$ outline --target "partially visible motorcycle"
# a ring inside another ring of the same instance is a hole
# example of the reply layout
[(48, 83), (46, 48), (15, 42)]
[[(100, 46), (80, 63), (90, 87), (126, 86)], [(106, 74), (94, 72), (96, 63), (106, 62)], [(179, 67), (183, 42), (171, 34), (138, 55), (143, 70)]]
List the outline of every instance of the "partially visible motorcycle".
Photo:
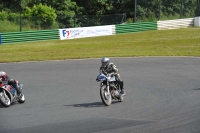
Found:
[[(21, 94), (23, 95), (18, 96), (17, 93), (16, 89), (13, 87), (14, 86), (2, 84), (0, 87), (0, 102), (4, 107), (8, 107), (13, 103), (17, 102), (20, 103), (24, 103), (25, 101), (25, 97), (23, 93)], [(18, 83), (18, 81), (16, 81), (18, 85), (19, 89), (21, 89), (21, 92), (23, 88), (23, 84)]]
[(107, 106), (111, 105), (113, 99), (120, 101), (118, 102), (123, 102), (125, 94), (121, 94), (121, 91), (119, 83), (116, 81), (115, 76), (113, 76), (110, 74), (104, 75), (106, 74), (100, 73), (97, 77), (96, 81), (99, 82), (99, 81), (101, 82), (100, 85), (100, 96), (103, 103)]

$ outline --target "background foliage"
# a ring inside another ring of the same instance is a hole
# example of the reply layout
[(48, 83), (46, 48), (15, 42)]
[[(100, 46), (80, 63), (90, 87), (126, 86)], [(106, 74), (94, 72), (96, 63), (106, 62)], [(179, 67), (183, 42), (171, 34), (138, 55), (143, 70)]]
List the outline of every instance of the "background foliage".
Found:
[[(19, 25), (23, 26), (23, 30), (45, 29), (66, 28), (89, 26), (101, 25), (112, 24), (116, 24), (126, 22), (130, 23), (134, 21), (134, 14), (135, 0), (0, 0), (0, 23), (5, 23), (9, 22), (14, 24), (19, 32)], [(191, 17), (195, 17), (195, 15), (200, 14), (199, 11), (200, 7), (199, 0), (141, 0), (137, 0), (137, 5), (136, 9), (137, 21), (156, 21), (159, 19), (163, 20), (170, 19), (178, 19), (181, 17), (186, 18)], [(10, 31), (9, 27), (4, 26), (0, 26), (0, 32), (6, 32)], [(182, 1), (183, 3), (181, 7)]]

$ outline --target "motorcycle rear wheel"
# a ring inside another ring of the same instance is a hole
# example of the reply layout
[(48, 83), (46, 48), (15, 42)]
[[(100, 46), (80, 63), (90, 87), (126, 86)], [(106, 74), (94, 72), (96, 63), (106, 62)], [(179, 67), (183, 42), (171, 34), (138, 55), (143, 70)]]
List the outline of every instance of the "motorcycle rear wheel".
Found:
[(9, 107), (11, 104), (11, 102), (8, 96), (2, 92), (0, 92), (0, 103), (5, 107)]
[(111, 93), (109, 92), (107, 92), (106, 85), (102, 85), (104, 86), (101, 86), (100, 91), (100, 96), (103, 103), (107, 106), (111, 105), (112, 101)]
[(20, 103), (24, 103), (25, 101), (25, 97), (23, 93), (22, 94), (22, 95), (18, 102)]
[(118, 101), (121, 102), (123, 102), (124, 101), (124, 97), (122, 96), (121, 95)]

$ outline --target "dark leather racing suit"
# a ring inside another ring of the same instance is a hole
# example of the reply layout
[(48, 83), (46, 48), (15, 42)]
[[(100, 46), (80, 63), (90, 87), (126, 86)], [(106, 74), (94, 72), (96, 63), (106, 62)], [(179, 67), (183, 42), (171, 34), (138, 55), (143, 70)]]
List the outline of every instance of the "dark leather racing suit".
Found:
[(10, 78), (8, 77), (10, 76), (6, 76), (4, 80), (3, 79), (3, 84), (7, 84), (10, 85), (16, 89), (18, 95), (21, 94), (21, 90), (19, 89), (16, 81)]
[(121, 90), (123, 91), (124, 89), (124, 85), (123, 81), (120, 76), (119, 73), (119, 71), (115, 65), (111, 62), (105, 67), (101, 66), (99, 71), (101, 74), (101, 72), (106, 75), (109, 74), (111, 74), (115, 76), (116, 80), (120, 85)]

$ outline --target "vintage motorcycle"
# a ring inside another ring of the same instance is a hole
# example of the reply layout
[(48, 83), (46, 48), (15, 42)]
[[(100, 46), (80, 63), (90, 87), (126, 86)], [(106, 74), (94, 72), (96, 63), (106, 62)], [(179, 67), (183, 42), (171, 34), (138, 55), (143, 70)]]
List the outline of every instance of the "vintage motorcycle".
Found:
[[(24, 103), (25, 101), (25, 97), (23, 93), (22, 94), (20, 97), (17, 95), (17, 92), (15, 88), (14, 89), (11, 85), (7, 85), (3, 84), (0, 86), (0, 102), (4, 107), (8, 107), (13, 103), (17, 102), (20, 103)], [(18, 87), (22, 90), (23, 88), (23, 84), (18, 83)], [(17, 80), (16, 82), (18, 82)]]
[(113, 99), (120, 101), (118, 102), (123, 102), (125, 94), (121, 94), (121, 91), (119, 83), (116, 81), (115, 76), (113, 76), (110, 74), (104, 75), (106, 74), (100, 73), (97, 77), (96, 81), (99, 82), (99, 81), (101, 82), (100, 85), (100, 96), (103, 103), (107, 106), (111, 105)]

